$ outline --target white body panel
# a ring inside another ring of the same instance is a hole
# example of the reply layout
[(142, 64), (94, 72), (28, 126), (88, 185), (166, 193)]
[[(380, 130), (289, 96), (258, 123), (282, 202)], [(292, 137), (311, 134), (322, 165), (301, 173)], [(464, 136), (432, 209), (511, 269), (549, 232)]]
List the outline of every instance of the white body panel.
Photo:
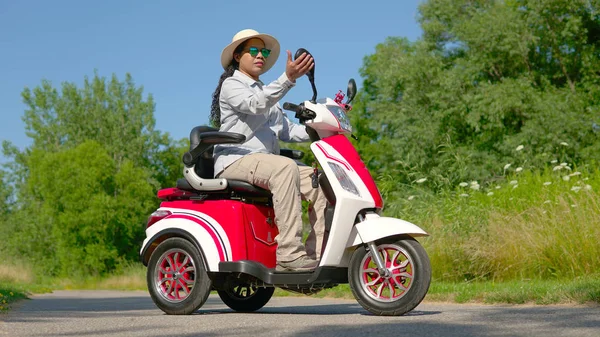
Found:
[[(326, 175), (336, 196), (336, 204), (328, 241), (320, 262), (320, 266), (339, 266), (346, 252), (346, 242), (352, 230), (355, 219), (359, 211), (366, 208), (371, 208), (375, 207), (375, 203), (368, 189), (357, 174), (347, 162), (333, 147), (322, 141), (317, 141), (310, 146), (323, 171)], [(332, 162), (341, 166), (357, 188), (360, 196), (354, 194), (342, 188), (328, 162)]]
[(363, 221), (355, 225), (351, 232), (346, 246), (351, 247), (383, 238), (401, 234), (406, 234), (413, 237), (426, 236), (430, 235), (417, 226), (409, 222), (400, 219), (388, 217), (381, 217), (376, 214), (367, 214), (366, 219)]
[[(201, 247), (203, 253), (207, 263), (207, 267), (209, 271), (219, 271), (218, 265), (221, 260), (221, 254), (224, 261), (231, 260), (232, 255), (232, 251), (230, 243), (225, 232), (219, 224), (212, 218), (208, 215), (190, 210), (185, 210), (174, 208), (159, 208), (159, 210), (167, 210), (173, 213), (172, 215), (161, 220), (146, 229), (146, 238), (142, 244), (141, 251), (149, 244), (149, 240), (162, 231), (168, 229), (179, 229), (185, 231), (193, 236)], [(189, 217), (188, 219), (172, 217), (177, 215)], [(213, 237), (217, 238), (217, 243)]]

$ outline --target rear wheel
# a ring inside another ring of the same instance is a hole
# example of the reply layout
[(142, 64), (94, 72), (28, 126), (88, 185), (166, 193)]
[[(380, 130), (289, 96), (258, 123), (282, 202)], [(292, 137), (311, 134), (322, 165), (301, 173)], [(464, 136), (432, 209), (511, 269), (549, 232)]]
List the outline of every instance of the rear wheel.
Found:
[(207, 274), (202, 258), (201, 252), (191, 243), (187, 240), (175, 237), (163, 241), (152, 254), (148, 264), (147, 283), (150, 295), (156, 305), (167, 314), (178, 315), (185, 315), (193, 313), (206, 302), (211, 289), (212, 283)]
[(416, 240), (410, 237), (404, 237), (399, 239), (389, 239), (377, 243), (377, 250), (389, 272), (388, 275), (381, 275), (369, 251), (363, 246), (356, 249), (352, 256), (348, 270), (350, 287), (355, 297), (362, 307), (375, 315), (397, 316), (402, 315), (414, 309), (424, 298), (429, 288), (431, 276), (431, 268), (429, 259), (425, 250)]
[(258, 310), (268, 303), (274, 292), (275, 288), (271, 287), (258, 287), (245, 284), (238, 284), (229, 286), (222, 290), (218, 290), (218, 294), (224, 303), (230, 308), (239, 312), (252, 312)]

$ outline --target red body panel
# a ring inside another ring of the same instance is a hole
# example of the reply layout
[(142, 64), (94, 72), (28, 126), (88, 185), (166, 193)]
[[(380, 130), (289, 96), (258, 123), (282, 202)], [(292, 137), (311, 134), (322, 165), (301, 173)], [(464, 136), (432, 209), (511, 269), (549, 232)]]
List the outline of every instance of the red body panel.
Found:
[(338, 151), (357, 173), (368, 189), (375, 203), (375, 208), (383, 208), (383, 200), (374, 180), (373, 179), (361, 158), (348, 138), (343, 135), (337, 135), (321, 139), (326, 143)]
[[(263, 263), (267, 268), (274, 268), (276, 263), (276, 250), (277, 246), (275, 239), (279, 231), (274, 224), (274, 213), (271, 207), (244, 203), (240, 201), (230, 200), (175, 200), (171, 201), (163, 201), (160, 207), (177, 208), (186, 211), (196, 211), (212, 217), (224, 230), (230, 243), (232, 252), (231, 261), (246, 260), (251, 260)], [(166, 189), (158, 192), (159, 196), (165, 198), (169, 195), (181, 195), (178, 189)], [(216, 246), (220, 249), (220, 240), (212, 234)], [(182, 215), (174, 214), (166, 218), (177, 217), (182, 217)], [(188, 218), (193, 221), (197, 222), (199, 226), (203, 225), (191, 217)], [(268, 223), (267, 218), (271, 218), (272, 225)], [(222, 262), (225, 258), (220, 255)]]

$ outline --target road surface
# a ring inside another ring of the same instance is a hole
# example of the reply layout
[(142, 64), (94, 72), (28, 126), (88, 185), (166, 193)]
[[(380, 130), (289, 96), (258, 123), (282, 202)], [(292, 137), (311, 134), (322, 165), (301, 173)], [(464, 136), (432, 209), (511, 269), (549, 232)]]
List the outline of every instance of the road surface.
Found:
[(600, 337), (600, 306), (512, 306), (423, 303), (408, 315), (397, 317), (379, 317), (370, 314), (352, 300), (322, 299), (307, 297), (275, 297), (262, 309), (256, 313), (246, 314), (235, 313), (226, 307), (217, 296), (212, 295), (204, 306), (193, 315), (185, 316), (167, 316), (156, 307), (146, 292), (92, 291), (55, 291), (54, 293), (38, 295), (17, 304), (9, 314), (0, 315), (0, 336), (216, 336), (344, 336), (458, 336), (462, 337), (481, 336), (581, 336)]

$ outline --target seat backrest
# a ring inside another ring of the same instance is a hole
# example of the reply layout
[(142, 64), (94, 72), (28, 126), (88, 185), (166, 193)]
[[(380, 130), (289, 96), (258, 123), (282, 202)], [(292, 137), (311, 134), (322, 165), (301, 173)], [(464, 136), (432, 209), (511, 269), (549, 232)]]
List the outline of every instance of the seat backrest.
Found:
[[(208, 150), (198, 157), (197, 161), (196, 161), (194, 170), (199, 177), (206, 179), (214, 179), (214, 170), (213, 149), (212, 145)], [(209, 126), (202, 125), (193, 128), (190, 133), (190, 150), (191, 150), (198, 146), (200, 142), (200, 134), (204, 132), (213, 131), (220, 131), (217, 129)]]

